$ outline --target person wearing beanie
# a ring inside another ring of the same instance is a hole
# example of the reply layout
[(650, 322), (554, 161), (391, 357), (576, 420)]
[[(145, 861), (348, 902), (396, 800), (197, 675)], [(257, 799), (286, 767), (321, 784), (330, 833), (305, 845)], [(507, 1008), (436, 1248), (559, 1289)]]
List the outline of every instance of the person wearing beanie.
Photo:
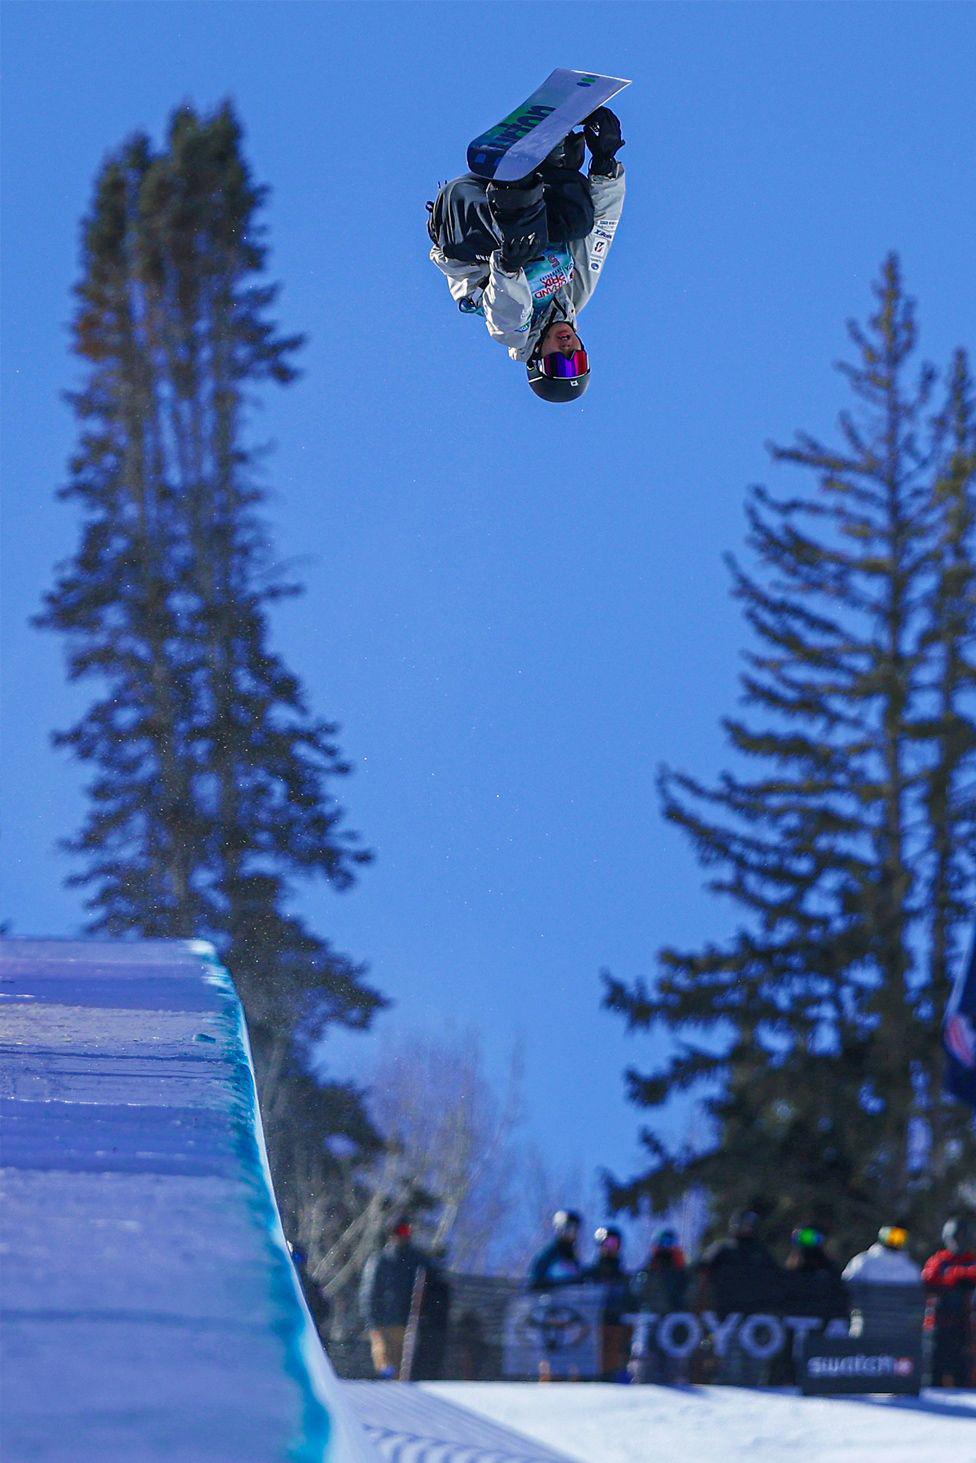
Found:
[(363, 1271), (359, 1294), (361, 1314), (369, 1334), (373, 1364), (378, 1376), (393, 1380), (399, 1375), (403, 1357), (404, 1342), (418, 1273), (423, 1269), (426, 1280), (436, 1269), (433, 1260), (412, 1243), (412, 1225), (408, 1216), (399, 1216), (389, 1226), (385, 1245), (370, 1257)]
[[(686, 1309), (690, 1277), (684, 1253), (677, 1232), (667, 1225), (655, 1234), (647, 1259), (634, 1280), (635, 1297), (640, 1310), (662, 1317)], [(674, 1384), (687, 1381), (689, 1370), (689, 1359), (668, 1355), (657, 1342), (656, 1330), (645, 1354), (632, 1357), (631, 1372), (634, 1380), (665, 1384)]]
[(685, 1309), (689, 1280), (684, 1252), (674, 1228), (666, 1227), (656, 1233), (647, 1260), (635, 1279), (635, 1290), (643, 1308), (661, 1315)]

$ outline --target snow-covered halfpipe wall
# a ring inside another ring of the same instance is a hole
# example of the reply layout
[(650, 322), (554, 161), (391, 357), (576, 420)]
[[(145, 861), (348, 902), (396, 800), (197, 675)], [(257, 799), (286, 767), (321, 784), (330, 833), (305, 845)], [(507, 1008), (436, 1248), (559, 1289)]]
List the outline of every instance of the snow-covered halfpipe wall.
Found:
[(7, 1463), (52, 1460), (203, 1460), (210, 1462), (362, 1463), (376, 1456), (351, 1413), (319, 1345), (293, 1272), (271, 1189), (244, 1022), (232, 980), (201, 942), (81, 942), (9, 940), (0, 943), (0, 1098), (2, 1106), (2, 1400), (0, 1450)]

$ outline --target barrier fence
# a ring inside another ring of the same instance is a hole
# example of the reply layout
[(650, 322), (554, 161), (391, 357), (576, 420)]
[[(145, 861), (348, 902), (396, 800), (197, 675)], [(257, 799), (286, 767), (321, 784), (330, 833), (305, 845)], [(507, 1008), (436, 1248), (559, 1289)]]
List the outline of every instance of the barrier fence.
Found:
[[(415, 1380), (591, 1379), (628, 1376), (636, 1382), (708, 1382), (747, 1385), (800, 1385), (805, 1390), (916, 1391), (924, 1377), (924, 1295), (921, 1285), (850, 1286), (850, 1317), (803, 1316), (769, 1308), (719, 1315), (710, 1310), (657, 1313), (630, 1309), (620, 1315), (619, 1293), (598, 1284), (562, 1287), (548, 1292), (527, 1293), (522, 1283), (513, 1279), (447, 1273), (451, 1304), (446, 1317), (428, 1317), (419, 1330), (413, 1374)], [(339, 1374), (354, 1380), (374, 1376), (367, 1337), (358, 1334), (327, 1339), (329, 1354)]]

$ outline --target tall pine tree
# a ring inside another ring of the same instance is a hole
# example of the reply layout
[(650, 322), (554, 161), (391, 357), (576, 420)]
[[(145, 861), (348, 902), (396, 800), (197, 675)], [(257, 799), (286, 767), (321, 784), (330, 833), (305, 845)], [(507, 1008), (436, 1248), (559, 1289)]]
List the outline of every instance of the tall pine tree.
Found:
[(73, 343), (85, 377), (72, 397), (80, 438), (62, 496), (79, 504), (83, 519), (79, 549), (59, 570), (38, 623), (65, 635), (71, 679), (93, 681), (97, 694), (77, 724), (55, 738), (91, 769), (86, 823), (67, 845), (80, 864), (70, 881), (85, 890), (91, 933), (211, 938), (234, 974), (248, 1015), (279, 1198), (292, 1231), (327, 1186), (336, 1163), (328, 1143), (338, 1135), (346, 1152), (370, 1154), (378, 1142), (355, 1088), (313, 1079), (309, 1050), (332, 1022), (363, 1029), (383, 1002), (358, 965), (336, 951), (288, 907), (296, 881), (318, 876), (346, 889), (369, 856), (346, 828), (332, 788), (348, 769), (335, 742), (336, 727), (312, 715), (299, 680), (270, 646), (268, 613), (275, 601), (298, 590), (275, 572), (258, 471), (259, 450), (247, 432), (249, 395), (264, 382), (290, 383), (301, 337), (282, 335), (270, 314), (278, 291), (264, 280), (266, 250), (259, 216), (266, 191), (254, 183), (241, 151), (241, 128), (229, 105), (205, 117), (186, 106), (174, 113), (163, 150), (137, 135), (102, 167), (84, 229)]
[(852, 1245), (898, 1214), (932, 1225), (973, 1170), (976, 1147), (965, 1112), (942, 1098), (939, 1023), (976, 886), (976, 545), (974, 535), (976, 452), (972, 383), (964, 354), (956, 356), (941, 410), (934, 410), (935, 372), (913, 369), (917, 322), (892, 255), (876, 290), (877, 308), (866, 328), (849, 327), (858, 358), (842, 367), (855, 401), (841, 416), (835, 446), (802, 434), (791, 447), (771, 447), (773, 461), (805, 471), (809, 490), (785, 498), (756, 487), (747, 505), (752, 569), (730, 560), (735, 591), (754, 639), (741, 680), (744, 712), (724, 721), (733, 765), (713, 787), (674, 769), (661, 773), (664, 816), (687, 833), (716, 893), (733, 901), (738, 921), (730, 939), (694, 951), (662, 950), (654, 986), (605, 977), (605, 1004), (623, 1014), (632, 1028), (662, 1027), (674, 1035), (672, 1054), (662, 1071), (627, 1074), (632, 1101), (652, 1108), (703, 1083), (713, 1139), (704, 1151), (672, 1151), (650, 1130), (643, 1135), (652, 1162), (645, 1173), (612, 1189), (618, 1205), (666, 1207), (693, 1184), (706, 1187), (718, 1212), (740, 1203), (765, 1203), (783, 1226), (815, 1220)]

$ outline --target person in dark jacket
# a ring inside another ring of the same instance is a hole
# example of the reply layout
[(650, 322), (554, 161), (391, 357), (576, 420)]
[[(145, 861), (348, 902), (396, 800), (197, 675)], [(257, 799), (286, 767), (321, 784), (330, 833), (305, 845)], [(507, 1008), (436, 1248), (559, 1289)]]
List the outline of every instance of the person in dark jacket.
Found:
[(528, 1280), (528, 1289), (534, 1291), (545, 1291), (564, 1285), (579, 1284), (583, 1276), (583, 1267), (578, 1257), (577, 1246), (582, 1217), (574, 1210), (558, 1210), (553, 1218), (554, 1239), (538, 1253), (531, 1264)]
[(976, 1298), (976, 1250), (972, 1222), (962, 1218), (947, 1220), (942, 1230), (943, 1248), (931, 1256), (923, 1266), (922, 1277), (931, 1298), (929, 1317), (934, 1333), (932, 1360), (932, 1383), (937, 1386), (972, 1387), (976, 1382), (973, 1305)]
[(672, 1228), (664, 1228), (656, 1235), (646, 1262), (634, 1281), (635, 1295), (642, 1308), (660, 1315), (681, 1311), (685, 1308), (689, 1279), (684, 1252), (678, 1241), (678, 1234)]
[(594, 1241), (597, 1247), (595, 1258), (583, 1273), (583, 1279), (588, 1282), (603, 1284), (618, 1291), (625, 1303), (629, 1293), (629, 1277), (624, 1267), (622, 1255), (623, 1237), (619, 1228), (611, 1225), (599, 1226), (594, 1234)]
[(758, 1237), (759, 1217), (755, 1210), (738, 1210), (730, 1217), (728, 1237), (712, 1244), (702, 1255), (698, 1268), (699, 1309), (712, 1309), (721, 1320), (734, 1312), (746, 1314), (779, 1309), (783, 1294), (782, 1271), (765, 1245)]
[[(791, 1235), (791, 1245), (784, 1274), (782, 1307), (787, 1315), (820, 1319), (825, 1327), (831, 1322), (841, 1322), (845, 1334), (849, 1326), (850, 1310), (848, 1294), (839, 1266), (826, 1250), (826, 1237), (818, 1227), (809, 1225), (796, 1228)], [(782, 1374), (775, 1379), (790, 1385), (794, 1382), (800, 1351), (795, 1347), (792, 1354), (784, 1354)]]
[(439, 1380), (443, 1379), (451, 1315), (452, 1288), (445, 1272), (448, 1268), (446, 1251), (443, 1246), (433, 1249), (435, 1268), (427, 1273), (415, 1360), (412, 1370), (412, 1380)]
[(436, 1269), (430, 1258), (412, 1243), (412, 1226), (408, 1217), (402, 1215), (391, 1226), (387, 1243), (366, 1262), (360, 1285), (360, 1308), (370, 1339), (373, 1363), (378, 1376), (394, 1379), (400, 1373), (406, 1329), (419, 1272), (424, 1271), (425, 1281)]
[[(640, 1310), (662, 1317), (685, 1309), (690, 1279), (683, 1250), (674, 1229), (667, 1227), (656, 1233), (647, 1261), (634, 1280), (634, 1296)], [(635, 1380), (659, 1383), (675, 1383), (687, 1380), (689, 1369), (688, 1359), (669, 1355), (657, 1343), (655, 1330), (654, 1337), (641, 1354), (632, 1356), (631, 1374)]]
[(825, 1234), (815, 1226), (804, 1226), (794, 1230), (791, 1236), (791, 1247), (786, 1266), (783, 1301), (787, 1314), (821, 1318), (825, 1323), (838, 1319), (847, 1321), (849, 1317), (848, 1296), (839, 1266), (827, 1252)]
[(624, 1374), (631, 1342), (631, 1328), (622, 1320), (631, 1308), (630, 1278), (624, 1267), (622, 1253), (623, 1237), (619, 1227), (604, 1225), (597, 1228), (594, 1237), (597, 1248), (596, 1258), (583, 1272), (583, 1282), (601, 1285), (604, 1289), (601, 1374), (603, 1380), (617, 1380)]
[[(732, 1314), (775, 1313), (781, 1309), (783, 1297), (783, 1272), (758, 1236), (759, 1217), (755, 1209), (736, 1210), (730, 1218), (728, 1237), (713, 1244), (703, 1254), (698, 1266), (698, 1310), (712, 1310), (721, 1321)], [(736, 1334), (717, 1361), (717, 1380), (740, 1385), (760, 1385), (768, 1380), (769, 1364), (751, 1355)]]

